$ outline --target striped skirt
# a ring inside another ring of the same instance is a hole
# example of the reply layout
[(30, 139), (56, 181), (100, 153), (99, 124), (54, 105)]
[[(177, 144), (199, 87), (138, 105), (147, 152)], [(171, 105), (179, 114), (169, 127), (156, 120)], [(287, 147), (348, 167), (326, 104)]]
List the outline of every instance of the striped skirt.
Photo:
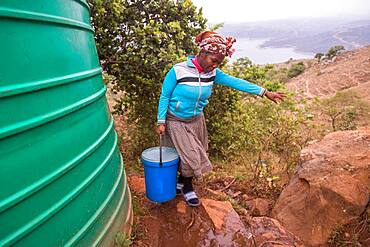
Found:
[(170, 114), (167, 114), (165, 141), (166, 140), (165, 145), (175, 147), (180, 157), (180, 172), (185, 177), (196, 177), (197, 179), (201, 179), (202, 175), (207, 172), (212, 170), (212, 165), (207, 155), (208, 145), (208, 135), (204, 116), (202, 112), (200, 115), (189, 120), (187, 119), (180, 119)]

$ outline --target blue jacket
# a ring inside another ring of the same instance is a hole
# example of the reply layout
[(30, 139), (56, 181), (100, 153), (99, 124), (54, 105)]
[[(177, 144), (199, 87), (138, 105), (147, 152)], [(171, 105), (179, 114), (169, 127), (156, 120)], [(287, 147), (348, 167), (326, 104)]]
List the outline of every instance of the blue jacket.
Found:
[(189, 56), (188, 60), (174, 65), (165, 77), (159, 102), (157, 119), (158, 123), (165, 123), (166, 117), (168, 111), (177, 117), (187, 119), (199, 115), (208, 103), (208, 99), (212, 92), (212, 88), (214, 84), (220, 84), (245, 92), (256, 95), (263, 96), (266, 91), (265, 89), (259, 86), (242, 79), (231, 76), (217, 69), (207, 73), (199, 73), (191, 60), (194, 56)]

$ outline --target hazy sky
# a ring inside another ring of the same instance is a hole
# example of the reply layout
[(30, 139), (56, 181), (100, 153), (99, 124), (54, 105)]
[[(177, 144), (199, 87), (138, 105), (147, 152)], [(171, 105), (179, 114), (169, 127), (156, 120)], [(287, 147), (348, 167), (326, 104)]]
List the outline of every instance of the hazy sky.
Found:
[(294, 17), (328, 17), (339, 16), (358, 17), (370, 19), (370, 0), (252, 0), (191, 0), (197, 7), (203, 7), (204, 16), (208, 19), (209, 22), (245, 22), (266, 20), (279, 19), (284, 19)]

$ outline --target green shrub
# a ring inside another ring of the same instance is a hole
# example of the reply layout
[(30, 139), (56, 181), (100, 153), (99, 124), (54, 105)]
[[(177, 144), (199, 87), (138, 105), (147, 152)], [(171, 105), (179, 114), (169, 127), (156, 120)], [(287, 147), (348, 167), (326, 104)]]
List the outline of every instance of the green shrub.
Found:
[(284, 172), (295, 166), (301, 149), (308, 140), (304, 140), (301, 136), (301, 126), (306, 120), (304, 112), (294, 106), (294, 102), (290, 99), (283, 103), (279, 104), (274, 104), (265, 99), (256, 99), (248, 97), (238, 102), (234, 112), (229, 112), (217, 122), (217, 127), (215, 132), (210, 135), (211, 151), (216, 155), (223, 158), (238, 157), (241, 153), (249, 157), (253, 157), (252, 160), (246, 160), (245, 163), (256, 163), (260, 160), (265, 160), (272, 156), (279, 157), (284, 168)]
[(328, 121), (333, 131), (340, 130), (349, 130), (356, 129), (358, 125), (360, 120), (364, 121), (369, 123), (370, 117), (370, 105), (359, 96), (356, 91), (352, 90), (347, 90), (343, 91), (339, 91), (333, 96), (329, 98), (321, 100), (316, 103), (316, 109), (329, 119)]
[(314, 58), (320, 61), (325, 55), (322, 53), (319, 53), (315, 54)]
[(327, 51), (326, 56), (329, 60), (330, 59), (337, 55), (345, 50), (344, 46), (340, 45), (339, 45), (329, 48), (328, 53)]
[(289, 70), (288, 71), (288, 77), (291, 78), (295, 77), (304, 72), (305, 68), (304, 64), (302, 63), (304, 62), (301, 62), (293, 64)]
[(130, 130), (129, 131), (128, 146), (127, 150), (132, 158), (139, 157), (141, 151), (147, 147), (155, 145), (158, 141), (158, 137), (153, 130), (156, 120), (157, 105), (161, 90), (161, 84), (167, 71), (176, 63), (185, 59), (185, 54), (195, 54), (198, 50), (193, 41), (193, 37), (206, 28), (206, 19), (202, 16), (202, 11), (197, 9), (190, 0), (173, 1), (169, 0), (147, 1), (109, 0), (91, 0), (91, 7), (92, 24), (94, 28), (99, 57), (103, 68), (110, 78), (115, 78), (115, 89), (123, 91), (123, 96), (116, 106), (116, 112), (126, 116)]

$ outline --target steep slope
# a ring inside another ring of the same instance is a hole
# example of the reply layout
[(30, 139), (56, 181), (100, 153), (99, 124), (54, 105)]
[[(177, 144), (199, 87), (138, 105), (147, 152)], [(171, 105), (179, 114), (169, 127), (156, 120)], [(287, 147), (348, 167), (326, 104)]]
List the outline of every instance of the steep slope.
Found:
[(361, 48), (346, 52), (329, 61), (325, 60), (320, 62), (316, 62), (309, 68), (305, 72), (289, 81), (287, 84), (288, 89), (310, 99), (314, 97), (324, 97), (331, 96), (339, 91), (350, 88), (356, 90), (360, 96), (370, 102), (370, 46), (366, 46)]

